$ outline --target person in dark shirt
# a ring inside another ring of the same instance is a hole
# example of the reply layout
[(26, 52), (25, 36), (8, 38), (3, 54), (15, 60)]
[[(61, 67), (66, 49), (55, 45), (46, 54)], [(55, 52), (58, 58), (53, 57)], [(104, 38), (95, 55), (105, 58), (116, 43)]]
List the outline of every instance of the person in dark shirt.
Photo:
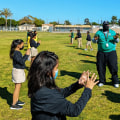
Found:
[(88, 44), (90, 47), (92, 52), (93, 49), (91, 43), (91, 37), (89, 33), (89, 31), (87, 31), (87, 36), (86, 41), (87, 39), (86, 49), (85, 50), (89, 49), (88, 48)]
[(37, 47), (40, 45), (41, 41), (36, 42), (35, 40), (36, 38), (36, 34), (33, 34), (30, 39), (30, 43), (31, 51), (31, 65), (33, 61), (38, 53)]
[[(66, 116), (75, 117), (79, 115), (82, 111), (87, 103), (91, 96), (91, 92), (93, 88), (98, 82), (99, 81), (95, 82), (97, 76), (95, 76), (95, 73), (93, 74), (91, 78), (89, 78), (89, 71), (83, 73), (78, 81), (70, 86), (63, 89), (61, 89), (56, 85), (55, 80), (57, 78), (58, 74), (58, 66), (59, 62), (58, 57), (55, 53), (46, 51), (42, 51), (37, 55), (30, 68), (28, 75), (28, 95), (31, 99), (31, 108), (32, 120), (66, 120)], [(72, 94), (82, 87), (85, 87), (84, 91), (78, 101), (74, 104), (73, 104), (66, 99), (66, 97), (70, 96)]]
[(78, 31), (77, 29), (77, 33), (75, 39), (79, 40), (78, 41), (78, 48), (82, 47), (82, 37), (79, 29)]
[(24, 48), (24, 44), (23, 40), (19, 39), (15, 40), (14, 40), (11, 45), (10, 56), (10, 57), (13, 61), (13, 65), (12, 76), (12, 80), (15, 84), (15, 89), (13, 95), (13, 102), (10, 108), (11, 109), (22, 109), (22, 106), (19, 105), (23, 105), (26, 103), (19, 101), (19, 94), (22, 83), (25, 82), (25, 71), (24, 73), (25, 65), (25, 61), (27, 60), (30, 53), (30, 49), (27, 50), (25, 55), (23, 57), (20, 51), (21, 50)]

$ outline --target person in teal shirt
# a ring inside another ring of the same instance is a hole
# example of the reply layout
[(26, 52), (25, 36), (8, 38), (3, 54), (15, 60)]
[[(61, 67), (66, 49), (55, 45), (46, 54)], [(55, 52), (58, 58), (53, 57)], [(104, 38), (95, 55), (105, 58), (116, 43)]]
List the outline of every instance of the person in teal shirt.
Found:
[(70, 36), (71, 38), (70, 43), (73, 44), (74, 34), (72, 30), (70, 30), (71, 34)]
[(106, 76), (105, 78), (106, 71), (106, 67), (107, 65), (109, 69), (112, 76), (112, 82), (114, 86), (114, 87), (118, 88), (119, 86), (118, 72), (117, 58), (116, 47), (116, 43), (120, 42), (119, 41), (118, 34), (117, 36), (116, 32), (110, 29), (109, 28), (109, 23), (108, 21), (104, 21), (103, 24), (103, 29), (101, 29), (97, 31), (93, 40), (94, 43), (98, 43), (97, 61), (97, 69), (99, 76), (99, 82), (98, 86), (100, 87), (104, 85), (106, 82)]

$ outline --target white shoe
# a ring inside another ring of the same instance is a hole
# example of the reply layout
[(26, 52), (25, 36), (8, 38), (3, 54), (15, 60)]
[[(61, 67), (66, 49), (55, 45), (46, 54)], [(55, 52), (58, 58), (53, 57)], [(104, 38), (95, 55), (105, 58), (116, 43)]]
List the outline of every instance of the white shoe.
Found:
[(86, 51), (88, 49), (83, 49)]
[(93, 51), (93, 49), (90, 50)]
[(103, 83), (99, 83), (98, 86), (101, 87), (104, 85)]
[(119, 84), (114, 84), (115, 89), (116, 88), (119, 88)]

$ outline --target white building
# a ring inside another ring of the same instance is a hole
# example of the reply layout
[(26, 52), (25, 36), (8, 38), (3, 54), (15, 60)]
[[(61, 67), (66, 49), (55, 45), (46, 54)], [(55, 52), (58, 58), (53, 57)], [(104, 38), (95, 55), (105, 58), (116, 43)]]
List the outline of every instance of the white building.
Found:
[(42, 24), (42, 31), (48, 32), (52, 32), (53, 30), (53, 24)]
[(24, 31), (31, 30), (35, 30), (36, 29), (35, 24), (25, 24), (18, 26), (19, 31)]

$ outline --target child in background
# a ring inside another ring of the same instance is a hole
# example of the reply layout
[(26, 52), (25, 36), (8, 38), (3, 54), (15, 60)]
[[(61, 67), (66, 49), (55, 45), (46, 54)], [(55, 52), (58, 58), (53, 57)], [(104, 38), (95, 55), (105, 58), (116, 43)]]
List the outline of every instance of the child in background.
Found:
[(71, 34), (69, 37), (71, 37), (70, 42), (70, 44), (73, 44), (74, 34), (72, 31), (73, 30), (70, 30)]
[(33, 61), (34, 60), (38, 53), (37, 47), (40, 45), (41, 41), (37, 42), (33, 39), (36, 39), (36, 35), (34, 33), (30, 40), (31, 54), (31, 65)]
[(25, 61), (27, 60), (30, 53), (30, 49), (27, 50), (25, 55), (23, 57), (20, 51), (21, 50), (24, 48), (24, 44), (23, 40), (19, 39), (15, 40), (14, 40), (11, 45), (10, 56), (10, 57), (13, 61), (13, 65), (12, 76), (12, 80), (14, 84), (15, 82), (15, 89), (13, 95), (13, 102), (10, 108), (11, 109), (17, 109), (15, 110), (20, 109), (22, 109), (22, 106), (19, 105), (23, 105), (26, 103), (19, 101), (19, 95), (21, 86), (24, 81), (25, 83), (25, 71), (24, 73), (25, 65)]
[(78, 48), (82, 47), (82, 37), (80, 31), (81, 30), (77, 30), (77, 33), (75, 38), (78, 40)]
[(87, 36), (86, 41), (87, 39), (86, 49), (85, 50), (89, 49), (88, 48), (88, 44), (90, 47), (92, 52), (93, 49), (91, 43), (91, 37), (89, 33), (89, 31), (87, 31)]
[(34, 31), (34, 33), (35, 39), (34, 39), (36, 42), (37, 44), (37, 31)]

